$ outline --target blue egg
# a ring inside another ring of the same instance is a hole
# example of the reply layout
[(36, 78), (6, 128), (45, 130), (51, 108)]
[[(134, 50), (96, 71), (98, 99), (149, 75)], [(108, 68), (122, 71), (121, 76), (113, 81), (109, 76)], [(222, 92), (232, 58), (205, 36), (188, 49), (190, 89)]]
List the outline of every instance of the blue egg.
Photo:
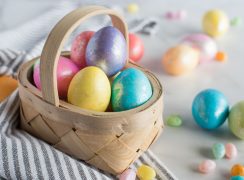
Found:
[(124, 37), (122, 33), (116, 28), (111, 26), (108, 26), (101, 29), (94, 34), (88, 43), (86, 50), (86, 64), (89, 66), (96, 66), (102, 69), (108, 76), (112, 76), (119, 72), (125, 65), (126, 63), (126, 57), (127, 51), (126, 42)]
[(244, 177), (242, 176), (234, 176), (229, 179), (231, 180), (244, 180)]
[(141, 71), (137, 69), (133, 68), (128, 68), (121, 72), (114, 80), (112, 84), (112, 98), (111, 96), (112, 107), (113, 111), (122, 111), (127, 110), (138, 107), (148, 101), (152, 95), (152, 88), (150, 82), (145, 74)]
[(206, 89), (208, 90), (201, 91), (195, 98), (192, 105), (192, 114), (197, 124), (201, 127), (205, 129), (209, 129), (209, 130), (217, 128), (222, 125), (225, 121), (229, 113), (229, 106), (226, 97), (220, 92), (216, 90), (212, 89)]

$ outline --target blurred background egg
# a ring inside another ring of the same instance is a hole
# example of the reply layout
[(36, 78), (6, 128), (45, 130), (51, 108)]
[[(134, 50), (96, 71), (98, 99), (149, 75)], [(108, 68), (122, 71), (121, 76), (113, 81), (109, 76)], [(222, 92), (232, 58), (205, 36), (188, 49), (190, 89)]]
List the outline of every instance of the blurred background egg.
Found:
[(111, 88), (109, 80), (105, 73), (99, 68), (94, 66), (90, 66), (84, 68), (77, 73), (73, 78), (70, 84), (68, 91), (68, 102), (81, 108), (82, 108), (90, 110), (102, 112), (106, 110), (109, 104), (111, 95)]
[(93, 36), (94, 32), (95, 31), (85, 31), (76, 36), (76, 37), (72, 44), (71, 51), (71, 55), (70, 57), (73, 62), (81, 69), (85, 67), (86, 66), (85, 55), (87, 45), (91, 37)]
[[(79, 69), (70, 59), (60, 56), (58, 63), (57, 70), (57, 77), (58, 93), (60, 98), (62, 99), (66, 99), (67, 95), (68, 89), (70, 82), (75, 74), (79, 71)], [(33, 76), (34, 82), (36, 86), (40, 91), (41, 89), (40, 70), (40, 60), (37, 60), (34, 66), (34, 71)]]
[(152, 95), (152, 88), (150, 82), (145, 74), (141, 71), (137, 69), (133, 68), (129, 68), (124, 70), (114, 79), (112, 86), (112, 98), (111, 96), (112, 107), (113, 111), (122, 111), (127, 110), (138, 107), (148, 101)]
[(144, 46), (143, 42), (140, 37), (135, 34), (131, 33), (129, 35), (129, 58), (134, 61), (136, 61), (134, 62), (140, 61), (144, 54)]
[(222, 125), (225, 121), (228, 116), (229, 112), (229, 106), (226, 97), (221, 92), (214, 89), (207, 89), (202, 91), (194, 98), (192, 106), (192, 114), (194, 119), (199, 126), (205, 129), (212, 130), (210, 129), (215, 129)]
[(108, 76), (112, 76), (116, 74), (118, 72), (125, 66), (126, 62), (127, 48), (125, 39), (122, 33), (116, 28), (111, 26), (108, 26), (101, 29), (94, 34), (88, 43), (86, 51), (86, 62), (88, 66), (96, 66), (102, 69)]
[(6, 98), (16, 89), (17, 89), (18, 85), (18, 84), (17, 80), (14, 79), (10, 76), (0, 75), (0, 103)]
[(215, 41), (212, 38), (205, 34), (201, 34), (200, 33), (196, 34), (192, 34), (187, 36), (183, 38), (182, 43), (190, 46), (193, 48), (197, 48), (195, 49), (199, 50), (200, 56), (200, 63), (207, 62), (213, 60), (214, 60), (215, 56), (217, 52), (217, 45)]
[(178, 45), (174, 47), (169, 49), (164, 55), (162, 60), (162, 64), (165, 71), (170, 74), (173, 75), (180, 75), (191, 71), (198, 65), (199, 61), (199, 54), (198, 50), (194, 49), (189, 46), (185, 45)]
[(213, 37), (215, 37), (223, 35), (228, 31), (230, 22), (228, 17), (223, 11), (219, 10), (211, 10), (207, 12), (206, 13), (203, 18), (202, 23), (202, 25), (204, 32)]
[(230, 113), (228, 119), (228, 124), (229, 128), (233, 134), (239, 138), (244, 140), (244, 101), (240, 101), (231, 108)]

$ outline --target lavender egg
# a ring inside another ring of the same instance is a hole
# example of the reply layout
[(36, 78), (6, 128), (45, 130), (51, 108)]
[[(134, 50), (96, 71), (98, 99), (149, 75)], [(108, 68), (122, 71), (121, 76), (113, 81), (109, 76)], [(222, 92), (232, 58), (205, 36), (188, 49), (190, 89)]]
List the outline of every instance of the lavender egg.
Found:
[(126, 43), (125, 39), (122, 33), (116, 28), (111, 26), (108, 26), (101, 29), (94, 34), (90, 40), (87, 46), (86, 53), (86, 62), (88, 66), (96, 66), (100, 68), (105, 72), (107, 76), (112, 76), (119, 72), (125, 65), (126, 63), (126, 56), (127, 52)]
[(182, 43), (190, 46), (194, 48), (199, 50), (200, 54), (200, 63), (206, 62), (210, 61), (214, 59), (217, 52), (217, 47), (216, 43), (212, 38), (207, 35), (198, 33), (199, 34), (193, 34), (189, 35), (184, 38), (183, 37)]

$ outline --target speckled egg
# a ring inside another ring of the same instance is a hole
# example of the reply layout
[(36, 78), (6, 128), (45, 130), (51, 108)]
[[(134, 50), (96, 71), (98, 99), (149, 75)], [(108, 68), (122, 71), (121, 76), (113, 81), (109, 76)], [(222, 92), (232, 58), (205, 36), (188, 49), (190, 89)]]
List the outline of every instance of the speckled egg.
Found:
[[(57, 79), (58, 93), (60, 98), (62, 99), (66, 99), (67, 95), (68, 89), (70, 82), (74, 76), (79, 70), (79, 68), (69, 59), (65, 57), (60, 56), (57, 67)], [(41, 90), (41, 86), (40, 71), (40, 60), (37, 60), (34, 66), (34, 71), (33, 76), (34, 82), (36, 86), (39, 90)]]
[(191, 71), (198, 65), (199, 61), (199, 54), (198, 50), (192, 48), (192, 47), (185, 45), (176, 45), (178, 46), (169, 49), (164, 55), (162, 61), (163, 69), (168, 73), (172, 75), (179, 75), (187, 73)]
[(192, 114), (197, 124), (201, 127), (209, 130), (217, 128), (223, 124), (228, 116), (229, 110), (229, 106), (226, 97), (220, 92), (216, 90), (212, 89), (207, 89), (202, 91), (194, 98), (192, 106)]
[(130, 68), (123, 70), (114, 80), (112, 84), (112, 99), (111, 97), (112, 107), (113, 111), (122, 111), (127, 110), (138, 107), (148, 101), (152, 95), (152, 88), (149, 80), (145, 74), (141, 71), (135, 68)]
[(201, 34), (200, 33), (196, 34), (192, 34), (187, 36), (183, 38), (182, 43), (189, 45), (192, 47), (198, 49), (200, 53), (200, 63), (207, 62), (213, 60), (214, 60), (215, 56), (217, 52), (217, 45), (215, 41), (212, 38), (205, 34)]
[(229, 128), (233, 134), (239, 138), (244, 140), (244, 101), (240, 101), (231, 108), (230, 113), (228, 119), (228, 124)]
[(111, 88), (109, 80), (105, 73), (99, 68), (94, 66), (90, 66), (84, 68), (77, 73), (73, 78), (70, 84), (68, 91), (68, 102), (74, 105), (81, 107), (81, 108), (96, 111), (102, 112), (106, 110), (109, 104), (111, 95)]
[(223, 11), (219, 10), (211, 10), (207, 12), (206, 13), (203, 18), (202, 23), (203, 28), (204, 32), (211, 36), (215, 37), (223, 35), (226, 33), (229, 27), (229, 21), (228, 17)]
[(96, 66), (102, 69), (108, 76), (112, 76), (119, 72), (125, 65), (126, 63), (127, 48), (125, 39), (122, 33), (116, 28), (111, 26), (108, 26), (101, 29), (94, 34), (88, 43), (86, 51), (86, 62), (88, 66)]

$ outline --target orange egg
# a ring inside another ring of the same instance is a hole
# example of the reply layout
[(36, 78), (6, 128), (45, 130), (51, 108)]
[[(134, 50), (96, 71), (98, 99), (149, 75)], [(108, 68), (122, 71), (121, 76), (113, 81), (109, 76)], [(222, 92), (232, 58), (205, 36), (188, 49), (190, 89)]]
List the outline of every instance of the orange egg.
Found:
[(0, 102), (6, 98), (8, 96), (17, 88), (18, 84), (16, 80), (9, 76), (0, 76)]
[(162, 61), (163, 68), (168, 74), (175, 75), (180, 75), (191, 71), (198, 65), (199, 61), (199, 51), (190, 47), (191, 46), (183, 45), (178, 45), (174, 47), (169, 49), (164, 55)]
[(244, 167), (243, 166), (239, 164), (236, 164), (232, 167), (231, 172), (231, 176), (244, 176)]

